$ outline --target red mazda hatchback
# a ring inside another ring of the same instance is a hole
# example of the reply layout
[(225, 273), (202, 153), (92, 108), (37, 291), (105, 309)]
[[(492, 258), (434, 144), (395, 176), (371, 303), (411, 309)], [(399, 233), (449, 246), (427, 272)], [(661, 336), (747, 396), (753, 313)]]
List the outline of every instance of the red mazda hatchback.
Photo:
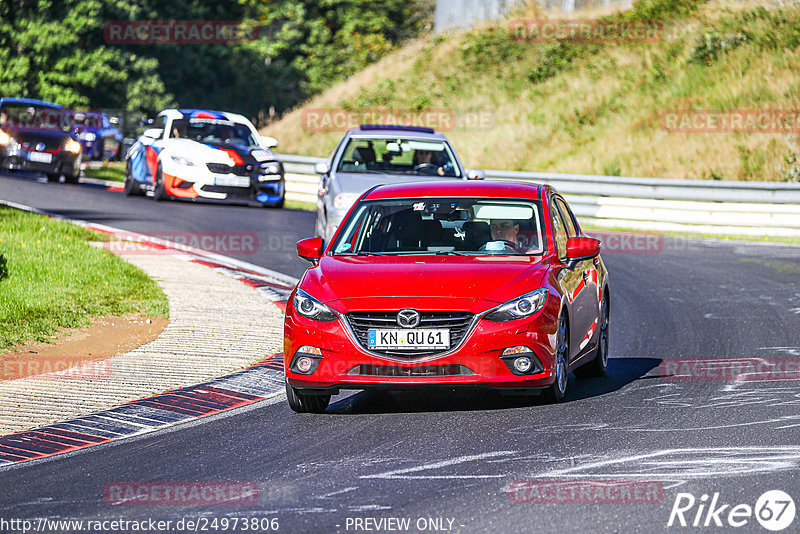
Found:
[(543, 390), (548, 400), (558, 402), (564, 399), (568, 374), (596, 376), (605, 374), (608, 358), (609, 283), (598, 240), (584, 235), (565, 199), (550, 186), (524, 183), (484, 182), (429, 182), (378, 186), (365, 193), (349, 212), (330, 243), (314, 237), (297, 243), (298, 254), (313, 263), (294, 290), (286, 313), (284, 352), (287, 396), (290, 407), (297, 412), (323, 412), (339, 389), (400, 388), (471, 385), (494, 388), (505, 393), (526, 394)]

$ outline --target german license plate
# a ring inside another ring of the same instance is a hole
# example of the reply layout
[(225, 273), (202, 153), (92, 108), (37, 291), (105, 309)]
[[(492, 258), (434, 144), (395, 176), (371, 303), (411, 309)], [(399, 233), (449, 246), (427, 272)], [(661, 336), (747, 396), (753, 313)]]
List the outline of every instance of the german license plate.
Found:
[(250, 178), (246, 176), (218, 176), (214, 178), (214, 185), (220, 186), (239, 187), (249, 187), (251, 183)]
[(368, 347), (371, 349), (391, 349), (400, 350), (405, 349), (409, 350), (430, 349), (446, 349), (450, 347), (450, 342), (449, 329), (370, 329), (368, 332)]
[(46, 163), (52, 163), (52, 154), (48, 153), (38, 152), (29, 152), (28, 157), (29, 161), (35, 162)]

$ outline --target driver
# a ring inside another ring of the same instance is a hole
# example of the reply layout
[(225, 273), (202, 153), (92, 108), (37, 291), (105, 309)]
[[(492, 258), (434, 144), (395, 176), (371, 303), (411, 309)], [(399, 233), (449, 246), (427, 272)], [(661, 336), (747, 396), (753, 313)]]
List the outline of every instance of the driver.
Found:
[(490, 219), (490, 229), (493, 242), (494, 241), (507, 241), (519, 247), (519, 243), (517, 237), (520, 229), (520, 225), (509, 219)]

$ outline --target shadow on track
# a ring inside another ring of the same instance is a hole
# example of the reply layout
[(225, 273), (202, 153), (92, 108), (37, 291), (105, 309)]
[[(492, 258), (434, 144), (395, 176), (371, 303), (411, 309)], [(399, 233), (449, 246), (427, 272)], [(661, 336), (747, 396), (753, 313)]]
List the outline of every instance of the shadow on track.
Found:
[[(494, 390), (471, 387), (434, 387), (430, 388), (407, 390), (368, 390), (348, 397), (332, 404), (327, 410), (326, 414), (347, 415), (394, 413), (465, 411), (500, 410), (543, 405), (543, 401), (539, 395), (523, 396), (503, 395)], [(601, 378), (577, 379), (571, 374), (565, 404), (614, 392), (643, 377), (660, 364), (661, 360), (656, 358), (611, 358), (606, 376)]]

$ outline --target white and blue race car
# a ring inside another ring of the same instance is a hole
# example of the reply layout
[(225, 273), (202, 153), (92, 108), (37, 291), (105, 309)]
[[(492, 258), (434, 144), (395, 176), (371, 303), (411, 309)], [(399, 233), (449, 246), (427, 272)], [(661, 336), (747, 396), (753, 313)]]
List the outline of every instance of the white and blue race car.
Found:
[(139, 137), (126, 156), (125, 195), (141, 195), (151, 190), (156, 201), (174, 198), (196, 200), (241, 202), (282, 208), (285, 198), (285, 185), (283, 165), (269, 149), (277, 145), (277, 141), (269, 137), (261, 137), (251, 122), (243, 116), (225, 112), (191, 109), (167, 109), (158, 114), (152, 126)]

